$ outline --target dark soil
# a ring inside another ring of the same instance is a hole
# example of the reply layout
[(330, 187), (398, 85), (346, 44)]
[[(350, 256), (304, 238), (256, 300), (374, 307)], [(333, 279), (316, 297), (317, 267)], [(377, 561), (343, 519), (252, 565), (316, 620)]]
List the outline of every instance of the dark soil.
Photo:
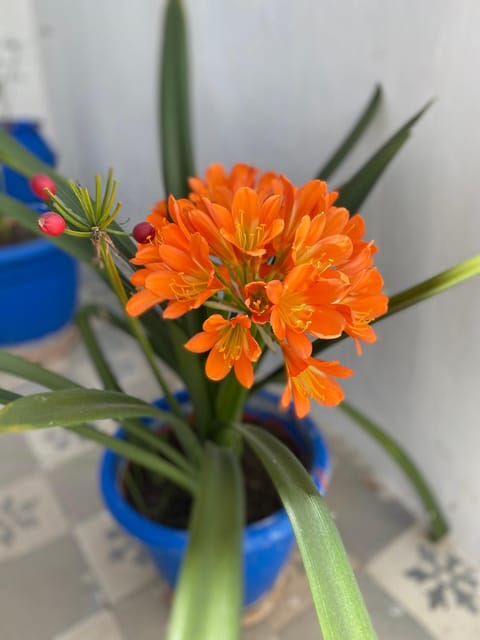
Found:
[[(124, 480), (124, 490), (128, 500), (137, 510), (150, 519), (166, 526), (181, 529), (187, 529), (192, 501), (189, 494), (170, 481), (156, 477), (142, 467), (130, 463), (127, 469), (128, 478)], [(241, 462), (242, 466), (246, 501), (246, 519), (248, 524), (258, 521), (278, 511), (282, 506), (276, 490), (265, 469), (253, 452), (245, 446)], [(300, 451), (290, 436), (275, 422), (259, 425), (274, 435), (286, 445), (307, 469), (309, 464), (307, 456)], [(178, 448), (178, 444), (170, 432), (158, 437), (167, 437), (169, 442)], [(135, 500), (133, 494), (141, 493), (141, 500)], [(135, 491), (130, 490), (133, 479)]]
[(0, 218), (0, 246), (8, 246), (18, 244), (32, 239), (37, 237), (34, 233), (22, 227), (17, 223), (9, 218)]

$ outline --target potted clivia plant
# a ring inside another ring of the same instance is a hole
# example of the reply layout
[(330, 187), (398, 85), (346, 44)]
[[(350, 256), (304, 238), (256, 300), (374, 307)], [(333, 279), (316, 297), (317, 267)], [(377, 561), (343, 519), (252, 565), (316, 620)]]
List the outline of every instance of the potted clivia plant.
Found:
[[(77, 297), (77, 273), (76, 262), (47, 238), (40, 238), (35, 233), (38, 214), (47, 210), (39, 196), (42, 192), (42, 184), (30, 183), (22, 174), (0, 163), (0, 192), (27, 204), (36, 213), (20, 223), (5, 210), (0, 216), (0, 295), (3, 300), (8, 300), (9, 313), (0, 313), (0, 346), (15, 346), (53, 334), (73, 321)], [(39, 121), (13, 118), (8, 93), (9, 86), (16, 81), (21, 57), (21, 45), (14, 39), (8, 38), (0, 42), (2, 52), (0, 68), (0, 130), (5, 131), (47, 165), (54, 167), (55, 155), (41, 134)]]
[[(319, 358), (324, 350), (342, 339), (352, 339), (358, 346), (376, 340), (372, 324), (479, 273), (480, 255), (390, 298), (384, 294), (382, 278), (374, 264), (375, 244), (368, 239), (363, 218), (355, 213), (423, 111), (409, 121), (337, 193), (329, 190), (325, 180), (345, 157), (376, 111), (381, 97), (378, 89), (351, 133), (316, 178), (297, 188), (285, 176), (239, 163), (227, 172), (219, 165), (209, 166), (204, 177), (194, 177), (189, 130), (185, 21), (179, 0), (170, 0), (167, 8), (162, 68), (162, 144), (167, 200), (157, 203), (146, 221), (133, 228), (133, 239), (116, 223), (115, 182), (110, 172), (104, 190), (98, 176), (93, 194), (48, 168), (0, 132), (0, 161), (36, 180), (50, 209), (39, 218), (42, 231), (59, 239), (74, 254), (95, 266), (119, 298), (125, 315), (93, 304), (77, 313), (78, 326), (105, 389), (91, 389), (6, 352), (0, 352), (0, 369), (44, 385), (45, 392), (23, 397), (1, 389), (0, 430), (6, 432), (62, 425), (106, 448), (101, 468), (102, 494), (115, 519), (146, 545), (175, 593), (168, 634), (169, 640), (227, 640), (239, 637), (241, 607), (257, 601), (274, 582), (295, 535), (309, 581), (323, 636), (327, 640), (368, 640), (376, 637), (334, 524), (321, 495), (328, 469), (326, 446), (308, 416), (311, 400), (329, 406), (340, 405), (395, 457), (412, 482), (429, 515), (431, 538), (440, 539), (448, 528), (422, 475), (403, 451), (381, 429), (344, 402), (340, 381), (352, 372), (335, 360)], [(96, 316), (114, 324), (139, 343), (163, 399), (152, 404), (124, 393), (92, 328), (91, 319)], [(32, 213), (9, 197), (0, 195), (0, 211), (9, 210), (22, 222)], [(123, 425), (116, 437), (105, 434), (94, 421), (114, 417)], [(184, 391), (175, 394), (168, 388), (163, 363), (182, 380)], [(262, 389), (272, 381), (285, 383), (279, 398)], [(284, 510), (269, 495), (270, 483), (276, 488)], [(254, 508), (260, 493), (271, 502)], [(283, 359), (269, 364), (271, 350)]]

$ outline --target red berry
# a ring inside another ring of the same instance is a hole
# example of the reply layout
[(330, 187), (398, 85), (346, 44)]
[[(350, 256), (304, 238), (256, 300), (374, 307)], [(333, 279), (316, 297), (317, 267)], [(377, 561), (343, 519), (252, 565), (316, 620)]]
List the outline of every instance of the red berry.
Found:
[(43, 200), (49, 200), (49, 196), (45, 189), (48, 189), (52, 194), (56, 194), (56, 187), (54, 182), (48, 175), (39, 174), (32, 177), (30, 181), (30, 188), (33, 193), (39, 198)]
[(47, 212), (40, 215), (38, 219), (38, 225), (41, 231), (45, 234), (51, 236), (56, 236), (61, 235), (64, 231), (66, 227), (65, 221), (63, 217), (57, 213), (53, 212)]
[(137, 224), (133, 229), (132, 234), (134, 238), (138, 243), (145, 244), (154, 238), (155, 234), (155, 227), (150, 223), (145, 221)]

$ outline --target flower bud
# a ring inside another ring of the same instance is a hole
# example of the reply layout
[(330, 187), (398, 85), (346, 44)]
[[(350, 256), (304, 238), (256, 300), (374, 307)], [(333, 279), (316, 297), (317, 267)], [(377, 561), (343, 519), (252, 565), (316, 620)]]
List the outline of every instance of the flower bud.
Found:
[(57, 213), (51, 211), (40, 215), (38, 219), (38, 225), (41, 231), (45, 234), (51, 236), (56, 236), (61, 235), (64, 231), (66, 227), (66, 223), (63, 217)]
[(39, 198), (43, 200), (48, 200), (50, 195), (44, 190), (48, 189), (52, 194), (56, 194), (56, 187), (54, 182), (48, 175), (39, 174), (32, 177), (30, 181), (30, 188), (33, 193)]
[(156, 230), (154, 226), (148, 222), (144, 221), (134, 226), (132, 233), (133, 237), (138, 243), (145, 244), (154, 238)]

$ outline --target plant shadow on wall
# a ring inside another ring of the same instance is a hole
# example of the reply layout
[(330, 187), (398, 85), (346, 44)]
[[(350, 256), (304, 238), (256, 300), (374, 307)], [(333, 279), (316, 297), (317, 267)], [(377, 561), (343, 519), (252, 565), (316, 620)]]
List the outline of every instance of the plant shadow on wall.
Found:
[[(38, 161), (0, 131), (0, 161), (33, 180), (33, 188), (47, 201), (51, 212), (39, 216), (11, 197), (0, 195), (0, 208), (31, 228), (38, 225), (56, 244), (96, 269), (120, 299), (121, 312), (91, 304), (79, 311), (76, 321), (104, 389), (91, 389), (5, 351), (0, 353), (0, 370), (43, 385), (45, 392), (23, 397), (1, 389), (0, 430), (7, 432), (62, 426), (108, 449), (102, 465), (102, 490), (115, 518), (144, 541), (167, 579), (176, 585), (168, 639), (228, 640), (239, 637), (242, 603), (248, 603), (248, 547), (272, 519), (289, 535), (294, 531), (325, 640), (364, 640), (376, 637), (336, 528), (320, 493), (322, 476), (328, 465), (315, 428), (307, 416), (311, 399), (330, 406), (338, 405), (391, 454), (411, 480), (429, 515), (430, 536), (437, 541), (447, 532), (447, 525), (424, 478), (411, 459), (383, 430), (346, 402), (338, 380), (351, 375), (351, 370), (323, 354), (341, 340), (352, 338), (358, 348), (376, 339), (372, 324), (480, 273), (479, 255), (391, 297), (389, 303), (373, 259), (377, 247), (366, 238), (363, 217), (355, 214), (424, 111), (425, 107), (394, 134), (338, 192), (329, 192), (325, 181), (343, 161), (380, 108), (381, 92), (378, 87), (360, 118), (331, 159), (319, 170), (317, 178), (297, 188), (284, 176), (237, 163), (228, 173), (219, 165), (209, 166), (204, 179), (195, 176), (190, 133), (188, 67), (185, 17), (179, 0), (167, 4), (161, 69), (160, 118), (165, 187), (169, 198), (156, 204), (146, 221), (133, 228), (133, 240), (117, 223), (116, 183), (110, 171), (105, 186), (97, 175), (93, 194)], [(164, 398), (153, 405), (124, 393), (92, 326), (95, 318), (111, 324), (137, 342)], [(245, 527), (244, 485), (241, 462), (246, 447), (261, 461), (286, 510)], [(185, 492), (192, 504), (186, 531), (155, 523), (144, 515), (145, 486), (164, 486), (154, 506), (174, 489)], [(183, 396), (171, 392), (161, 363), (175, 372), (185, 385)], [(116, 438), (104, 433), (96, 421), (106, 418), (122, 420), (122, 432)], [(286, 444), (271, 434), (279, 429), (291, 447), (306, 451), (308, 472)], [(262, 388), (272, 382), (285, 382), (284, 394), (274, 401)], [(283, 366), (268, 365), (269, 352), (281, 353)], [(166, 558), (155, 553), (167, 546), (173, 553)]]

